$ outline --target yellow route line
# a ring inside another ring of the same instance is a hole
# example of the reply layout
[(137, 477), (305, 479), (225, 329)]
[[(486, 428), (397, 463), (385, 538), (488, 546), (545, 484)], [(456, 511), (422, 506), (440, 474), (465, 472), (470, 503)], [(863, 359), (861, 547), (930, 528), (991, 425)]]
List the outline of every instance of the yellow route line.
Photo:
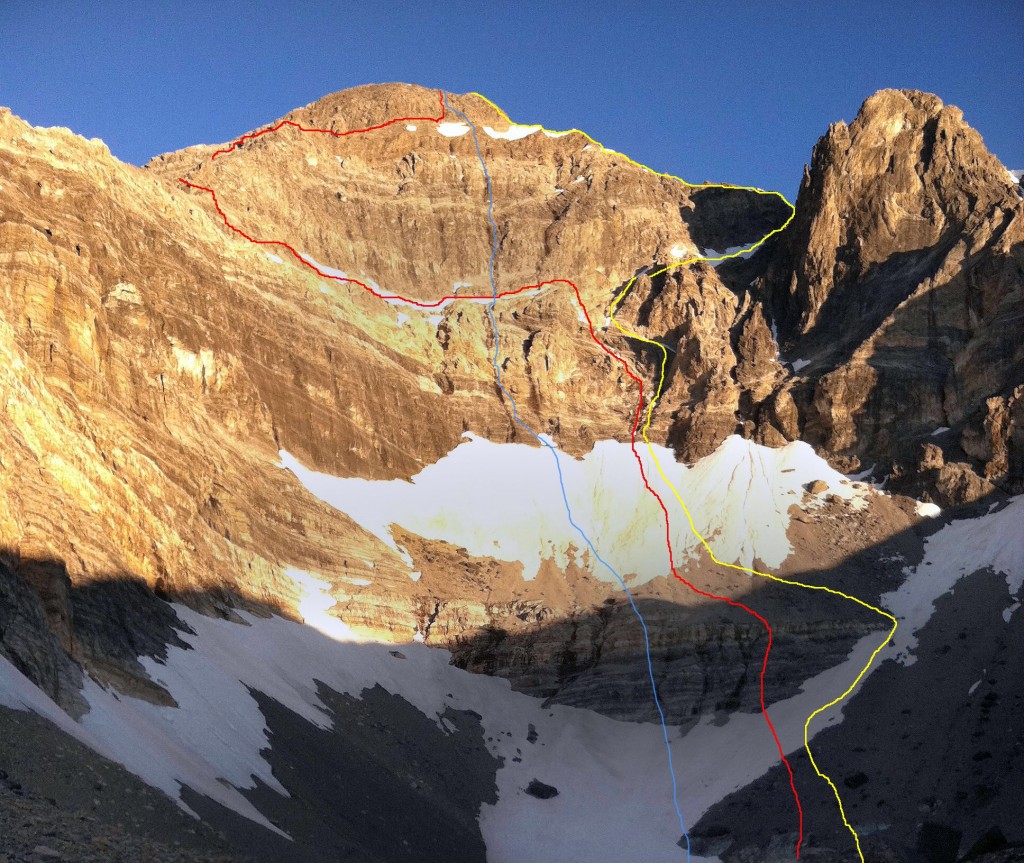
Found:
[[(831, 789), (837, 802), (842, 821), (853, 837), (860, 863), (865, 861), (857, 832), (849, 821), (838, 789), (834, 782), (818, 765), (809, 743), (809, 726), (816, 717), (846, 699), (860, 683), (878, 655), (894, 635), (898, 627), (897, 619), (886, 611), (854, 596), (827, 586), (801, 582), (720, 560), (697, 527), (690, 511), (678, 490), (665, 473), (648, 436), (654, 409), (663, 392), (668, 353), (664, 345), (634, 332), (620, 324), (614, 312), (637, 281), (638, 275), (630, 279), (608, 308), (610, 320), (624, 336), (656, 347), (662, 354), (657, 389), (648, 404), (642, 436), (658, 472), (677, 500), (686, 516), (691, 531), (708, 553), (712, 561), (720, 566), (762, 577), (778, 583), (826, 593), (854, 603), (886, 619), (892, 625), (884, 640), (880, 642), (854, 680), (842, 694), (814, 710), (805, 721), (803, 730), (804, 748), (818, 777), (825, 781)], [(580, 129), (557, 131), (541, 127), (541, 131), (559, 135), (578, 133), (605, 152), (620, 156), (630, 163), (659, 176), (669, 177), (691, 188), (718, 188), (744, 190), (780, 198), (790, 208), (790, 215), (782, 225), (766, 234), (755, 243), (738, 251), (713, 257), (696, 256), (670, 264), (646, 275), (652, 277), (698, 261), (721, 261), (753, 252), (771, 237), (784, 231), (795, 218), (795, 208), (781, 193), (748, 186), (708, 183), (693, 184), (674, 175), (656, 171), (619, 152), (609, 149)], [(478, 92), (472, 92), (493, 108), (511, 125), (516, 125), (501, 108)]]

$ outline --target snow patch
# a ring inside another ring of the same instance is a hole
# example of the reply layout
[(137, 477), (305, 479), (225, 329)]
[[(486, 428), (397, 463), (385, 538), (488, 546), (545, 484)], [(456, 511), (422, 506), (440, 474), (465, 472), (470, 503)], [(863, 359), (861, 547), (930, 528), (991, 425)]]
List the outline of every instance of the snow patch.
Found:
[(318, 269), (322, 273), (335, 279), (348, 280), (348, 275), (343, 271), (321, 264), (309, 255), (304, 253), (300, 253), (300, 257), (307, 263)]
[(1009, 623), (1013, 614), (1021, 607), (1021, 602), (1015, 602), (1001, 613), (1005, 623)]
[(435, 326), (439, 325), (443, 320), (445, 316), (438, 314), (427, 316), (426, 321), (431, 324)]
[(803, 359), (797, 359), (791, 362), (791, 366), (794, 372), (798, 372), (807, 366), (810, 365), (810, 361)]
[[(282, 795), (288, 794), (272, 775), (269, 765), (258, 756), (253, 759), (254, 746), (270, 746), (262, 714), (243, 684), (221, 666), (218, 657), (211, 658), (208, 648), (185, 663), (162, 666), (146, 656), (140, 659), (150, 676), (159, 676), (173, 693), (179, 707), (164, 707), (106, 690), (87, 677), (82, 692), (91, 707), (79, 724), (110, 753), (110, 757), (151, 785), (164, 791), (186, 812), (196, 815), (179, 797), (182, 785), (187, 785), (237, 813), (281, 835), (288, 836), (266, 819), (237, 789), (255, 787), (253, 776), (257, 776)], [(183, 678), (185, 665), (197, 676), (190, 681)], [(222, 778), (235, 787), (224, 785)], [(169, 650), (186, 653), (179, 648)]]
[(847, 475), (850, 480), (855, 481), (863, 481), (869, 478), (872, 474), (877, 463), (872, 463), (872, 465), (866, 469), (855, 474)]
[(414, 132), (417, 130), (417, 126), (413, 124), (408, 124), (410, 125), (406, 125), (406, 130), (410, 132)]
[(456, 122), (442, 122), (437, 124), (437, 130), (440, 135), (447, 137), (459, 137), (463, 136), (469, 132), (470, 128), (466, 123)]
[(982, 682), (982, 680), (980, 679), (974, 683), (969, 687), (967, 695), (971, 696)]
[(276, 255), (269, 252), (265, 252), (267, 258), (279, 264), (283, 264), (284, 262), (280, 257)]
[[(264, 619), (239, 611), (245, 625), (203, 616), (177, 604), (174, 611), (194, 632), (180, 635), (193, 649), (170, 647), (164, 665), (147, 658), (141, 660), (151, 675), (159, 675), (183, 709), (155, 705), (126, 696), (115, 697), (93, 684), (87, 689), (94, 724), (103, 743), (114, 743), (129, 769), (176, 797), (183, 782), (262, 825), (271, 826), (247, 799), (217, 777), (239, 788), (253, 787), (256, 776), (282, 792), (262, 754), (271, 744), (262, 714), (247, 687), (260, 690), (322, 729), (333, 723), (316, 694), (317, 681), (356, 698), (375, 684), (407, 700), (448, 734), (454, 730), (440, 719), (447, 707), (478, 712), (490, 750), (505, 761), (497, 773), (497, 803), (482, 805), (479, 820), (489, 860), (586, 860), (596, 863), (642, 860), (654, 863), (679, 863), (679, 824), (673, 809), (662, 731), (658, 724), (621, 722), (578, 708), (556, 705), (513, 691), (507, 681), (454, 668), (447, 651), (415, 643), (403, 646), (404, 661), (396, 662), (388, 644), (327, 640), (313, 628), (275, 617)], [(683, 737), (670, 731), (672, 752), (683, 789), (679, 799), (687, 825), (694, 823), (725, 795), (757, 778), (779, 761), (773, 746), (765, 746), (763, 720), (758, 714), (734, 714), (722, 725), (707, 716)], [(800, 693), (772, 706), (784, 749), (789, 753), (801, 747), (803, 717), (839, 694), (864, 663), (877, 636), (862, 638), (844, 663), (805, 682)], [(559, 788), (559, 797), (541, 802), (521, 792), (533, 777)], [(834, 707), (811, 731), (842, 718)], [(317, 591), (319, 580), (300, 573), (297, 580)], [(531, 724), (538, 735), (535, 744), (525, 740)]]
[[(308, 263), (315, 267), (322, 273), (337, 280), (351, 282), (355, 281), (345, 272), (319, 263), (312, 256), (301, 252), (300, 257)], [(411, 308), (417, 311), (422, 311), (424, 307), (412, 301), (393, 295), (384, 295), (377, 298), (390, 305)], [(360, 273), (360, 280), (375, 291), (381, 293), (380, 285), (373, 279), (364, 273)], [(478, 299), (463, 299), (462, 302), (472, 302), (486, 305), (493, 301), (489, 296)], [(449, 298), (431, 308), (442, 309), (459, 298)]]
[(329, 593), (330, 585), (306, 572), (295, 568), (287, 568), (284, 573), (294, 581), (300, 592), (300, 600), (298, 604), (298, 610), (305, 624), (335, 640), (342, 641), (355, 641), (359, 640), (348, 626), (337, 617), (329, 614), (329, 610), (337, 604), (335, 599)]
[(941, 513), (941, 508), (937, 505), (931, 502), (925, 502), (919, 501), (916, 502), (915, 511), (920, 516), (928, 518), (933, 518), (939, 516)]
[(98, 739), (77, 723), (4, 656), (0, 654), (0, 705), (16, 710), (33, 712), (51, 721), (60, 729), (105, 757), (115, 760), (113, 753), (102, 744)]
[(949, 431), (950, 431), (950, 427), (939, 427), (930, 433), (930, 436), (937, 436)]
[(400, 327), (409, 320), (409, 316), (403, 313), (399, 313), (396, 318), (397, 325)]

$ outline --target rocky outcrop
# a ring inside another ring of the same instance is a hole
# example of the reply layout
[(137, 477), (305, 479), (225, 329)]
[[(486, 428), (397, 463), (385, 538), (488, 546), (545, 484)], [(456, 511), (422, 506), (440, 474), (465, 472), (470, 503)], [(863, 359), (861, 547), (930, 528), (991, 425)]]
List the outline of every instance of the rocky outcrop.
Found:
[(85, 705), (81, 697), (82, 669), (69, 658), (67, 645), (60, 641), (49, 626), (40, 595), (13, 570), (8, 561), (0, 559), (0, 654), (48, 695), (69, 714), (76, 717), (85, 712)]

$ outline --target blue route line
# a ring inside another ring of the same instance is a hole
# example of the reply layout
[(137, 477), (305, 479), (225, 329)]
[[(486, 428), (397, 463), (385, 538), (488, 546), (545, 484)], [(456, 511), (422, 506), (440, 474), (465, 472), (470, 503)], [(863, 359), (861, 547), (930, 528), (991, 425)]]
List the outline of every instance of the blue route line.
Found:
[(653, 669), (648, 628), (625, 581), (609, 563), (602, 558), (585, 532), (574, 520), (568, 498), (561, 465), (556, 448), (528, 425), (519, 417), (515, 398), (503, 387), (499, 362), (499, 332), (494, 313), (498, 293), (494, 273), (494, 264), (498, 248), (498, 230), (493, 215), (494, 198), (491, 179), (480, 146), (475, 126), (464, 113), (451, 107), (443, 94), (445, 109), (463, 118), (469, 127), (486, 181), (488, 198), (488, 208), (487, 213), (492, 235), (492, 249), (489, 261), (489, 278), (494, 299), (488, 304), (487, 309), (494, 335), (494, 352), (492, 360), (498, 387), (511, 405), (514, 421), (546, 448), (552, 455), (557, 471), (563, 502), (569, 522), (578, 533), (594, 556), (620, 583), (643, 630), (647, 666), (654, 703), (659, 714), (667, 756), (668, 769), (672, 782), (673, 802), (686, 843), (687, 863), (690, 861), (690, 840), (679, 804), (677, 783), (665, 715), (658, 694)]

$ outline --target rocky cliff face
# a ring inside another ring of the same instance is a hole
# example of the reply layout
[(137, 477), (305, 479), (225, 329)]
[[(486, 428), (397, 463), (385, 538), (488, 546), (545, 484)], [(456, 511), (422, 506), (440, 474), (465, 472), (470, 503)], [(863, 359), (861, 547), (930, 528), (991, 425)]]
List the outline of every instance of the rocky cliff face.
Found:
[[(754, 287), (775, 320), (783, 349), (795, 373), (764, 402), (764, 420), (785, 437), (801, 436), (850, 466), (894, 470), (906, 488), (927, 489), (943, 504), (978, 498), (995, 485), (1019, 493), (1024, 477), (1013, 453), (1021, 451), (1017, 403), (1024, 374), (1024, 349), (1019, 341), (1024, 280), (1024, 204), (1018, 187), (957, 109), (928, 94), (912, 91), (881, 91), (866, 102), (852, 124), (835, 123), (815, 147), (800, 190), (793, 226), (765, 256), (767, 268)], [(924, 441), (941, 448), (949, 465), (943, 477), (933, 473), (936, 458), (919, 452)]]

